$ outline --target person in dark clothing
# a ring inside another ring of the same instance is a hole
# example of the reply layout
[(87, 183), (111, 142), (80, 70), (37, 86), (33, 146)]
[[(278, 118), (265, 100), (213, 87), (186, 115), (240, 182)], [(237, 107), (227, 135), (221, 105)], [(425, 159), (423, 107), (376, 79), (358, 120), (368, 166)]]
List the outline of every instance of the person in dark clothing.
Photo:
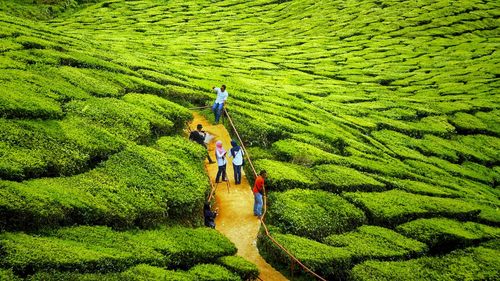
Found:
[(243, 160), (244, 152), (242, 148), (235, 142), (237, 141), (232, 140), (231, 143), (232, 147), (230, 151), (230, 153), (233, 159), (232, 161), (234, 173), (235, 184), (240, 184), (241, 182), (241, 169), (243, 165)]
[[(189, 139), (198, 143), (204, 147), (208, 150), (207, 146), (205, 142), (206, 132), (201, 129), (203, 128), (201, 124), (198, 124), (197, 126), (197, 130), (195, 131), (191, 131), (190, 136), (189, 134)], [(211, 158), (209, 154), (207, 154), (207, 158), (208, 158), (210, 164), (215, 163)]]
[(218, 213), (216, 209), (216, 211), (212, 211), (209, 203), (205, 203), (204, 206), (204, 218), (205, 226), (212, 228), (215, 228), (215, 219)]

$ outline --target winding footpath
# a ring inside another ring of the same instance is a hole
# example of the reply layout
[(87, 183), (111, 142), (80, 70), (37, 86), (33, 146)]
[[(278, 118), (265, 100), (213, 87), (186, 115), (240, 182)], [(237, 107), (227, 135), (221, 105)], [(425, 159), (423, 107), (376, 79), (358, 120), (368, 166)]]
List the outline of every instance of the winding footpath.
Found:
[[(260, 220), (253, 216), (253, 195), (250, 185), (243, 171), (242, 181), (240, 185), (234, 185), (233, 167), (229, 163), (227, 167), (227, 173), (230, 181), (228, 189), (226, 182), (218, 183), (215, 196), (219, 213), (216, 219), (216, 229), (224, 235), (235, 244), (238, 250), (237, 255), (241, 256), (253, 263), (259, 268), (260, 274), (259, 278), (266, 281), (271, 280), (288, 280), (279, 272), (270, 266), (259, 254), (256, 244), (257, 235), (260, 227)], [(212, 158), (215, 159), (214, 154), (215, 140), (222, 140), (223, 146), (229, 153), (231, 137), (225, 127), (221, 124), (215, 125), (210, 124), (208, 120), (197, 112), (193, 113), (194, 118), (190, 126), (193, 130), (197, 124), (202, 124), (205, 131), (215, 137), (209, 145), (209, 152)], [(210, 164), (205, 160), (205, 167), (209, 175), (211, 181), (215, 183), (215, 178), (217, 171), (217, 164)]]

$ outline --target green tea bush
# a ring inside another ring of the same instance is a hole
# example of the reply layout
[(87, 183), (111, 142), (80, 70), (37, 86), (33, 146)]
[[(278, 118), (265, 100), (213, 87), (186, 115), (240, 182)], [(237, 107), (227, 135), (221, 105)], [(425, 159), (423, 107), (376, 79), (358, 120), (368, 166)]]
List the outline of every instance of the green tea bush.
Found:
[(259, 275), (259, 271), (256, 265), (239, 256), (226, 256), (218, 259), (216, 262), (228, 269), (232, 272), (238, 275), (243, 280), (256, 280)]
[(395, 260), (401, 258), (408, 258), (423, 254), (427, 250), (427, 246), (423, 243), (406, 237), (392, 230), (376, 226), (364, 225), (353, 231), (338, 235), (331, 235), (322, 240), (326, 244), (335, 247), (341, 247), (353, 254), (353, 259), (357, 262), (368, 259), (374, 259)]
[(305, 143), (300, 142), (292, 139), (288, 139), (282, 140), (272, 143), (272, 148), (274, 152), (278, 159), (285, 161), (303, 165), (310, 166), (314, 164), (329, 163), (335, 163), (340, 162), (341, 157), (327, 152), (320, 149), (312, 145)]
[(0, 116), (10, 118), (30, 118), (37, 119), (35, 118), (48, 119), (58, 119), (63, 116), (63, 112), (61, 108), (61, 104), (57, 101), (49, 97), (43, 95), (36, 92), (38, 89), (34, 86), (24, 84), (18, 81), (2, 83), (0, 87)]
[(159, 97), (157, 96), (146, 94), (126, 94), (123, 98), (126, 102), (140, 106), (144, 108), (148, 108), (156, 113), (161, 115), (174, 123), (174, 129), (179, 130), (183, 128), (188, 121), (192, 120), (192, 115), (190, 111), (175, 103)]
[(167, 270), (163, 268), (152, 266), (145, 264), (140, 264), (129, 269), (120, 274), (121, 280), (140, 281), (158, 280), (179, 281), (194, 280), (192, 276), (189, 273), (182, 271)]
[(116, 84), (109, 81), (101, 76), (96, 75), (100, 70), (92, 70), (75, 68), (67, 66), (58, 67), (59, 75), (65, 79), (72, 84), (76, 85), (83, 90), (90, 93), (94, 96), (99, 97), (117, 97), (122, 96), (124, 92), (123, 88)]
[(366, 219), (363, 212), (339, 196), (324, 191), (293, 189), (282, 193), (276, 192), (272, 192), (269, 196), (268, 219), (271, 224), (280, 228), (285, 233), (289, 233), (310, 238), (318, 241), (331, 234), (348, 231), (362, 224)]
[(0, 119), (0, 126), (1, 130), (0, 139), (4, 142), (0, 148), (4, 157), (0, 161), (0, 176), (5, 179), (19, 180), (42, 176), (65, 175), (71, 175), (85, 170), (95, 162), (105, 158), (123, 148), (125, 141), (114, 136), (104, 129), (96, 126), (87, 120), (76, 117), (71, 117), (60, 121), (26, 120), (12, 120)]
[(442, 216), (460, 219), (468, 219), (477, 217), (480, 211), (475, 205), (458, 199), (434, 197), (409, 193), (399, 190), (392, 190), (384, 192), (378, 192), (366, 193), (362, 192), (350, 193), (344, 193), (342, 196), (350, 202), (364, 210), (367, 214), (369, 220), (378, 225), (394, 225), (406, 222), (413, 219), (434, 216)]
[(265, 159), (261, 159), (254, 162), (255, 169), (256, 169), (258, 174), (260, 170), (267, 170), (266, 188), (275, 191), (282, 191), (297, 188), (315, 188), (317, 184), (309, 168), (290, 163)]
[(500, 229), (493, 227), (472, 222), (460, 222), (444, 218), (433, 218), (429, 219), (419, 219), (398, 226), (396, 230), (406, 236), (416, 239), (425, 243), (435, 250), (441, 250), (446, 248), (469, 245), (473, 243), (488, 239), (496, 238), (500, 238)]
[(351, 280), (428, 280), (493, 280), (497, 278), (500, 270), (500, 263), (497, 257), (500, 254), (498, 250), (481, 247), (453, 251), (449, 254), (438, 257), (426, 257), (405, 261), (393, 261), (389, 262), (373, 261), (367, 261), (354, 267), (351, 271), (350, 276)]
[(18, 183), (4, 181), (0, 182), (2, 197), (0, 204), (1, 219), (0, 228), (25, 229), (73, 223), (88, 224), (102, 224), (120, 227), (125, 227), (134, 225), (147, 226), (170, 219), (199, 224), (199, 214), (202, 210), (205, 194), (209, 188), (205, 175), (200, 164), (189, 159), (168, 155), (156, 149), (138, 146), (132, 146), (111, 157), (97, 168), (86, 173), (70, 177), (38, 179)]
[(120, 100), (112, 98), (94, 98), (83, 101), (73, 101), (67, 104), (65, 108), (69, 113), (87, 119), (91, 122), (97, 123), (112, 133), (133, 141), (143, 142), (152, 137), (153, 133), (158, 135), (168, 133), (173, 130), (173, 122), (161, 115), (149, 109)]
[(450, 117), (450, 122), (462, 133), (468, 134), (471, 133), (481, 133), (486, 131), (487, 127), (481, 120), (473, 115), (468, 114), (466, 113), (460, 112), (455, 114), (454, 115), (451, 119)]
[[(338, 278), (345, 275), (345, 270), (351, 266), (351, 253), (345, 249), (333, 247), (313, 240), (290, 234), (282, 234), (276, 231), (271, 230), (271, 234), (274, 239), (283, 246), (300, 261), (309, 268), (321, 276), (328, 279), (333, 278)], [(265, 236), (260, 234), (258, 238), (257, 244), (259, 251), (272, 266), (276, 268), (288, 268), (290, 263), (290, 258), (284, 251), (273, 243)]]
[(12, 271), (13, 270), (5, 269), (0, 269), (0, 280), (11, 281), (15, 281), (22, 280), (22, 279), (16, 276)]
[(40, 271), (26, 278), (25, 280), (34, 281), (61, 281), (65, 280), (80, 281), (85, 281), (104, 280), (108, 281), (131, 280), (135, 280), (128, 276), (124, 277), (126, 274), (112, 273), (85, 273), (69, 272), (51, 271), (43, 272), (45, 271)]
[(201, 264), (193, 267), (187, 272), (194, 277), (192, 278), (196, 280), (211, 281), (238, 281), (243, 280), (239, 276), (233, 273), (227, 269), (219, 265), (211, 264)]
[[(246, 114), (238, 111), (236, 112), (231, 111), (230, 113), (233, 119), (234, 124), (235, 123), (242, 138), (245, 143), (250, 146), (257, 146), (268, 147), (274, 142), (278, 140), (286, 138), (288, 136), (287, 132), (266, 123), (261, 122), (248, 117), (253, 115)], [(254, 129), (259, 127), (259, 130)]]
[(395, 120), (382, 117), (377, 118), (379, 127), (380, 129), (385, 128), (404, 133), (409, 135), (413, 137), (421, 137), (425, 134), (431, 134), (439, 136), (448, 136), (454, 132), (455, 128), (447, 122), (447, 118), (443, 116), (431, 116), (429, 117), (425, 117), (417, 122), (412, 122)]
[(424, 182), (419, 181), (409, 180), (390, 178), (381, 178), (381, 181), (385, 181), (389, 186), (406, 191), (412, 193), (431, 196), (442, 197), (459, 197), (460, 193), (453, 189), (433, 184), (429, 184)]
[(379, 182), (373, 178), (352, 168), (333, 165), (320, 165), (314, 167), (312, 170), (317, 179), (320, 188), (331, 192), (340, 193), (346, 191), (354, 191), (358, 190), (367, 191), (381, 191), (385, 190), (385, 185)]
[(496, 134), (497, 137), (500, 133), (500, 128), (498, 124), (500, 124), (500, 111), (498, 110), (494, 110), (490, 112), (478, 112), (474, 115), (484, 124), (486, 124), (487, 130), (492, 132)]
[(3, 265), (13, 268), (15, 272), (24, 275), (39, 271), (59, 270), (64, 271), (95, 272), (114, 272), (124, 270), (136, 264), (145, 263), (172, 268), (189, 268), (203, 262), (209, 262), (220, 257), (234, 254), (237, 250), (232, 243), (219, 233), (211, 229), (205, 228), (194, 229), (177, 227), (152, 230), (136, 230), (124, 232), (118, 232), (106, 227), (97, 227), (83, 226), (81, 227), (63, 228), (45, 233), (31, 235), (22, 233), (4, 233), (0, 235), (0, 244), (4, 253), (2, 263)]

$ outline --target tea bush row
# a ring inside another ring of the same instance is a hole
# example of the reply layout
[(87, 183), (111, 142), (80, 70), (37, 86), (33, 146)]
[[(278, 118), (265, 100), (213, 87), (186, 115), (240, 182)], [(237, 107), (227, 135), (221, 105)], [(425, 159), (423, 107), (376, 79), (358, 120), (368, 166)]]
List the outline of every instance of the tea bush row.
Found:
[[(165, 138), (159, 143), (159, 150), (140, 146), (132, 146), (114, 155), (95, 169), (82, 174), (70, 177), (35, 179), (19, 183), (4, 181), (0, 183), (2, 196), (0, 203), (1, 220), (0, 229), (27, 229), (68, 224), (103, 224), (117, 227), (146, 226), (169, 220), (185, 221), (197, 224), (202, 207), (205, 194), (208, 190), (207, 180), (200, 163), (193, 161), (193, 154), (203, 155), (202, 147), (192, 144), (180, 145), (185, 140), (178, 138)], [(177, 157), (175, 152), (181, 152)]]
[(63, 271), (86, 272), (112, 272), (121, 271), (137, 264), (143, 263), (175, 269), (187, 269), (197, 264), (211, 262), (222, 256), (232, 255), (236, 253), (236, 249), (232, 243), (216, 231), (206, 228), (193, 229), (178, 227), (167, 228), (163, 227), (155, 230), (134, 230), (123, 232), (114, 231), (107, 227), (99, 227), (81, 226), (61, 229), (33, 235), (22, 233), (0, 233), (0, 242), (3, 253), (2, 266), (13, 269), (16, 273), (22, 276), (40, 271), (58, 270)]
[(341, 247), (349, 251), (353, 256), (353, 262), (357, 263), (362, 260), (372, 259), (387, 260), (394, 260), (404, 258), (408, 258), (422, 255), (426, 252), (428, 248), (425, 244), (402, 235), (392, 230), (377, 226), (363, 225), (353, 231), (341, 234), (327, 236), (323, 241), (326, 244), (335, 247)]
[(495, 238), (500, 238), (500, 229), (495, 227), (488, 226), (473, 222), (461, 222), (444, 218), (433, 218), (429, 219), (419, 219), (397, 226), (396, 230), (404, 235), (425, 243), (430, 247), (438, 250), (442, 250), (450, 247), (465, 246), (482, 241)]
[(269, 195), (269, 202), (268, 217), (269, 223), (280, 228), (283, 233), (289, 233), (305, 237), (312, 239), (319, 240), (331, 234), (348, 231), (364, 223), (366, 219), (363, 212), (339, 196), (328, 192), (312, 190), (293, 189), (281, 193), (274, 191)]
[[(363, 226), (353, 231), (338, 235), (332, 235), (324, 239), (324, 243), (291, 234), (281, 234), (278, 229), (270, 226), (270, 233), (275, 240), (282, 245), (293, 255), (305, 265), (321, 276), (328, 279), (346, 279), (349, 271), (354, 265), (362, 261), (372, 259), (395, 260), (423, 255), (427, 250), (426, 245), (422, 243), (403, 236), (391, 230), (380, 227), (372, 226)], [(261, 254), (276, 268), (287, 268), (290, 262), (290, 257), (286, 254), (269, 239), (261, 233), (258, 238), (258, 247)], [(299, 268), (295, 271), (301, 271)]]
[(95, 163), (124, 148), (126, 141), (112, 134), (108, 130), (80, 117), (69, 117), (60, 121), (26, 120), (18, 120), (0, 119), (1, 132), (0, 137), (3, 141), (0, 149), (3, 156), (0, 161), (0, 177), (4, 179), (19, 180), (44, 176), (71, 175), (84, 171)]
[(266, 185), (270, 190), (277, 191), (283, 191), (295, 188), (300, 188), (315, 189), (320, 188), (327, 191), (338, 193), (346, 191), (354, 191), (358, 190), (369, 191), (377, 191), (386, 190), (385, 185), (366, 174), (360, 172), (355, 169), (336, 165), (318, 165), (310, 168), (291, 163), (265, 159), (259, 159), (254, 163), (257, 170), (267, 170), (269, 177)]
[(477, 247), (454, 251), (446, 255), (435, 257), (425, 257), (404, 261), (393, 261), (389, 262), (375, 261), (367, 261), (354, 267), (350, 274), (350, 280), (401, 280), (402, 277), (406, 280), (493, 280), (497, 278), (500, 270), (500, 263), (498, 259), (499, 250), (483, 247)]
[(80, 273), (60, 272), (41, 272), (34, 275), (27, 279), (31, 281), (53, 281), (72, 280), (79, 281), (102, 280), (106, 280), (147, 281), (159, 280), (174, 281), (188, 281), (205, 280), (230, 281), (246, 280), (241, 278), (220, 265), (210, 264), (199, 264), (186, 271), (178, 270), (169, 270), (164, 268), (152, 266), (145, 264), (139, 264), (139, 265), (132, 267), (125, 271), (120, 273), (112, 273), (102, 274), (90, 273), (84, 274)]
[(466, 219), (474, 219), (479, 215), (480, 211), (476, 205), (459, 199), (434, 197), (409, 193), (398, 190), (389, 190), (391, 191), (365, 193), (367, 192), (345, 193), (342, 196), (346, 199), (366, 212), (368, 219), (373, 223), (380, 225), (395, 225), (406, 222), (413, 219), (441, 216), (465, 220)]
[(19, 180), (43, 176), (71, 175), (84, 171), (101, 160), (122, 149), (127, 141), (145, 142), (155, 137), (176, 132), (192, 117), (186, 109), (176, 104), (155, 96), (149, 95), (129, 94), (124, 97), (128, 102), (109, 98), (70, 102), (64, 107), (69, 113), (65, 119), (58, 121), (49, 121), (35, 120), (31, 121), (0, 119), (0, 125), (3, 130), (1, 138), (4, 142), (2, 149), (3, 155), (0, 167), (0, 176), (4, 179)]

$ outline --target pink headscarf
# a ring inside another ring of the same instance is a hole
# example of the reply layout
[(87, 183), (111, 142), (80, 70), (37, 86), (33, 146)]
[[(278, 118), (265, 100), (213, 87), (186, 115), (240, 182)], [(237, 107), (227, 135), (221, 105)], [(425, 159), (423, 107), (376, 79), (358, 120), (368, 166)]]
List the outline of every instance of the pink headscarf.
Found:
[(222, 140), (221, 142), (220, 140), (216, 142), (216, 149), (218, 153), (219, 151), (219, 154), (223, 155), (227, 152), (226, 151), (223, 147), (222, 144)]

